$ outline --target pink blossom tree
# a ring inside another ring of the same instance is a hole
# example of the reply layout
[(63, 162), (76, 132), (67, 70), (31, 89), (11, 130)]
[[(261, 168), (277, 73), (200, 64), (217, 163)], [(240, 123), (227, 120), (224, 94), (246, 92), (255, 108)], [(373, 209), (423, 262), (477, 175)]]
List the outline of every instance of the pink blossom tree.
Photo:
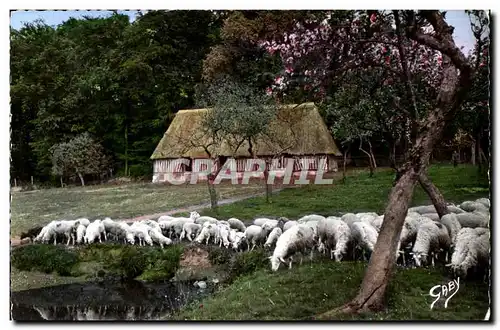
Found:
[[(329, 318), (340, 312), (357, 312), (369, 310), (380, 310), (384, 307), (386, 287), (392, 275), (397, 255), (396, 248), (415, 184), (419, 181), (432, 197), (436, 197), (436, 190), (426, 176), (430, 155), (435, 145), (440, 139), (446, 127), (460, 108), (465, 98), (477, 67), (484, 62), (480, 59), (473, 64), (471, 58), (467, 58), (453, 40), (453, 28), (446, 21), (444, 12), (432, 11), (354, 11), (338, 14), (334, 12), (309, 15), (305, 20), (296, 20), (291, 28), (280, 33), (273, 32), (259, 42), (270, 54), (279, 53), (284, 65), (283, 71), (276, 79), (268, 91), (282, 97), (295, 84), (303, 85), (304, 89), (312, 89), (318, 99), (324, 98), (329, 87), (350, 72), (382, 68), (386, 73), (386, 84), (398, 83), (405, 86), (405, 94), (401, 96), (400, 110), (404, 115), (407, 123), (406, 132), (411, 142), (405, 163), (399, 168), (395, 184), (390, 193), (380, 234), (358, 294), (353, 300), (336, 310), (325, 313), (320, 317)], [(421, 105), (416, 90), (425, 90), (430, 97)], [(486, 14), (477, 12), (483, 19), (481, 24), (489, 23)], [(477, 59), (484, 55), (477, 51)], [(436, 206), (444, 204), (434, 200)]]

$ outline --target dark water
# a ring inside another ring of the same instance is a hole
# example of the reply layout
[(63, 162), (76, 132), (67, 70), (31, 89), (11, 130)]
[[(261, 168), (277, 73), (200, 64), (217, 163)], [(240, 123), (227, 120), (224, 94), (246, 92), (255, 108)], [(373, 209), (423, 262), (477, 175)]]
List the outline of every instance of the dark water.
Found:
[(11, 318), (16, 321), (72, 320), (78, 321), (93, 320), (156, 320), (167, 317), (174, 311), (196, 299), (204, 297), (212, 291), (210, 286), (206, 289), (202, 290), (196, 287), (191, 283), (162, 283), (146, 284), (136, 281), (123, 283), (112, 282), (72, 284), (20, 291), (11, 293)]

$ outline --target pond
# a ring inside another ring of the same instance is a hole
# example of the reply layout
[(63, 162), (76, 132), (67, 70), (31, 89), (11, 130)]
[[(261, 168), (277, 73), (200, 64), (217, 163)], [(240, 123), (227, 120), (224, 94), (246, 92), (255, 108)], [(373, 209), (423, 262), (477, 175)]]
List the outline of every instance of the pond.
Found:
[(181, 307), (207, 295), (212, 291), (213, 287), (209, 286), (205, 289), (201, 289), (190, 282), (145, 283), (137, 281), (121, 282), (107, 282), (103, 281), (63, 285), (20, 291), (11, 293), (11, 319), (17, 321), (45, 321), (76, 320), (80, 321), (91, 320), (155, 320), (164, 319)]

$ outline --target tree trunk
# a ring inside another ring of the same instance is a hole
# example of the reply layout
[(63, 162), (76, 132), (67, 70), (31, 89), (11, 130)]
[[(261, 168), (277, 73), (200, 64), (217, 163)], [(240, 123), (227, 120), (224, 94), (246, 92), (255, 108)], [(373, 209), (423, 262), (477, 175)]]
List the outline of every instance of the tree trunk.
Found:
[(125, 176), (128, 176), (129, 174), (128, 154), (128, 124), (125, 124), (125, 131), (124, 135), (125, 143)]
[(342, 180), (344, 184), (346, 181), (346, 169), (347, 157), (350, 147), (350, 145), (349, 145), (344, 153), (343, 162), (343, 176)]
[(361, 137), (360, 142), (359, 150), (365, 153), (368, 157), (369, 161), (370, 173), (370, 177), (373, 177), (374, 173), (374, 168), (372, 160), (370, 153), (369, 153), (362, 148), (362, 139)]
[(78, 175), (80, 179), (82, 186), (86, 186), (85, 185), (84, 179), (81, 173), (79, 172), (77, 172)]
[(377, 167), (376, 161), (373, 153), (371, 142), (368, 139), (367, 143), (368, 141), (369, 149), (369, 153), (372, 160), (372, 163), (375, 170)]
[(64, 185), (63, 182), (63, 178), (61, 175), (60, 179), (61, 189)]
[(471, 161), (472, 165), (476, 166), (476, 143), (474, 140), (472, 144), (471, 142)]
[(432, 182), (429, 178), (427, 174), (423, 173), (419, 177), (419, 182), (421, 186), (430, 198), (440, 218), (445, 215), (449, 213), (445, 200), (443, 196), (438, 189)]
[[(330, 318), (338, 313), (356, 313), (370, 311), (381, 311), (385, 306), (385, 294), (387, 286), (396, 264), (398, 242), (407, 212), (409, 203), (412, 198), (415, 185), (421, 174), (425, 173), (429, 163), (430, 155), (436, 142), (441, 138), (445, 127), (451, 120), (465, 97), (470, 83), (470, 68), (465, 57), (456, 46), (452, 37), (452, 31), (438, 11), (430, 11), (424, 13), (432, 24), (436, 33), (436, 37), (430, 37), (417, 31), (409, 31), (412, 37), (423, 43), (432, 44), (436, 43), (442, 47), (441, 51), (451, 55), (455, 65), (451, 64), (450, 57), (443, 54), (443, 76), (434, 109), (430, 111), (419, 129), (416, 141), (408, 154), (408, 159), (402, 167), (400, 177), (390, 193), (387, 206), (384, 213), (384, 220), (375, 246), (357, 296), (351, 301), (338, 309), (327, 312), (318, 317), (322, 319)], [(460, 79), (456, 66), (460, 68)]]
[(207, 184), (210, 198), (211, 208), (213, 211), (217, 211), (218, 206), (218, 202), (216, 190), (214, 185), (213, 182), (216, 176), (215, 176), (211, 173), (210, 172), (207, 176)]
[(266, 188), (266, 203), (271, 203), (272, 191), (272, 185), (270, 184), (268, 184), (269, 172), (270, 164), (267, 158), (266, 161), (264, 172), (264, 177)]

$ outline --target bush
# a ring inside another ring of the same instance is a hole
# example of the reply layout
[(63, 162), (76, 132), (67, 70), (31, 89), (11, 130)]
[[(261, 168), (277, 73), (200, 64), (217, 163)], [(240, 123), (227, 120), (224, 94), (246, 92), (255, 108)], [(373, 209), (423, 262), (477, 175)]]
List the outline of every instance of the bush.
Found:
[(175, 246), (170, 246), (164, 249), (151, 249), (151, 250), (147, 257), (149, 266), (140, 277), (141, 280), (150, 281), (155, 281), (168, 280), (174, 277), (180, 263), (180, 259), (183, 252), (182, 246), (178, 245), (173, 245)]
[(269, 265), (269, 260), (266, 253), (263, 248), (259, 248), (249, 252), (245, 252), (236, 255), (231, 264), (230, 269), (231, 279), (235, 279), (236, 277), (252, 273), (258, 269), (264, 268)]
[(62, 276), (71, 276), (73, 267), (79, 262), (79, 256), (75, 252), (69, 251), (62, 247), (51, 245), (36, 244), (34, 245), (28, 245), (19, 247), (14, 249), (11, 254), (11, 264), (16, 268), (23, 271), (37, 270), (47, 273), (55, 272)]
[(143, 249), (143, 247), (131, 246), (125, 245), (121, 250), (121, 252), (114, 261), (111, 261), (108, 267), (117, 271), (120, 275), (126, 279), (132, 279), (142, 274), (148, 265), (148, 261), (146, 257), (146, 253)]
[(210, 246), (208, 249), (208, 258), (211, 264), (214, 265), (220, 265), (229, 264), (231, 260), (232, 253), (231, 250), (223, 248), (216, 246)]

